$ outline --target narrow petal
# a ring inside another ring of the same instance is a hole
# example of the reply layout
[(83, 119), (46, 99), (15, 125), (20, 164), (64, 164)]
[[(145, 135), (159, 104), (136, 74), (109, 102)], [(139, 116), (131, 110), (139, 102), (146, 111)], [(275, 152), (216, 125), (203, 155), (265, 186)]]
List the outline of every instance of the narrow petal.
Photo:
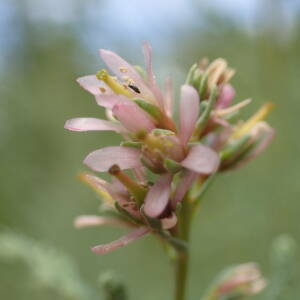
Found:
[(172, 117), (173, 113), (173, 89), (172, 82), (170, 78), (167, 78), (166, 82), (165, 83), (165, 92), (164, 99), (165, 111), (168, 117)]
[(195, 128), (195, 125), (199, 115), (199, 97), (196, 89), (191, 86), (187, 85), (183, 85), (181, 89), (180, 110), (180, 122), (179, 137), (183, 145), (186, 145), (192, 134)]
[(140, 227), (140, 228), (134, 231), (133, 231), (117, 240), (107, 244), (104, 244), (96, 246), (91, 249), (94, 253), (99, 254), (105, 254), (109, 252), (113, 251), (119, 248), (123, 247), (149, 233), (150, 229), (146, 227)]
[(152, 61), (152, 50), (148, 42), (144, 42), (143, 47), (145, 60), (147, 73), (148, 83), (155, 96), (158, 103), (161, 109), (164, 109), (163, 100), (162, 94), (160, 89), (157, 84), (154, 73), (153, 74)]
[(220, 161), (219, 156), (215, 151), (208, 147), (203, 145), (198, 145), (191, 147), (187, 156), (181, 163), (182, 166), (197, 173), (204, 174), (210, 174), (214, 172), (218, 169), (219, 163)]
[(137, 180), (141, 183), (146, 183), (146, 178), (147, 172), (146, 174), (146, 169), (143, 165), (143, 167), (133, 169), (134, 174)]
[(175, 213), (173, 211), (171, 215), (171, 216), (166, 218), (160, 219), (160, 220), (162, 224), (163, 229), (167, 230), (174, 227), (177, 223), (177, 217)]
[(126, 130), (122, 125), (115, 123), (111, 121), (108, 121), (95, 118), (76, 118), (68, 120), (65, 124), (64, 127), (65, 128), (72, 131), (114, 131), (119, 133), (126, 132)]
[(157, 103), (153, 96), (152, 92), (150, 90), (147, 86), (144, 80), (135, 68), (115, 53), (111, 51), (102, 49), (99, 51), (102, 59), (111, 71), (121, 79), (123, 79), (125, 75), (128, 78), (133, 81), (133, 85), (137, 86), (138, 87), (140, 91), (140, 95), (144, 96), (145, 98), (151, 102)]
[(112, 92), (110, 88), (103, 82), (98, 79), (97, 78), (95, 75), (89, 75), (78, 78), (77, 81), (80, 86), (92, 94), (96, 96), (97, 95), (108, 94), (112, 94)]
[(120, 147), (116, 146), (114, 147), (108, 147), (96, 150), (91, 153), (85, 158), (84, 163), (90, 168), (95, 171), (104, 172), (108, 171), (112, 165), (117, 164), (121, 169), (125, 169), (134, 168), (142, 166), (140, 159), (140, 152), (139, 150), (127, 147)]
[(119, 227), (130, 227), (131, 225), (130, 223), (120, 220), (113, 218), (91, 215), (82, 215), (77, 217), (74, 221), (74, 226), (77, 228), (82, 228), (99, 226), (106, 225), (111, 225)]
[(196, 179), (198, 175), (198, 174), (192, 171), (186, 171), (181, 177), (176, 189), (175, 192), (174, 196), (172, 200), (172, 208), (175, 209), (176, 209), (176, 207), (177, 203), (183, 200), (183, 198), (190, 187)]
[(146, 214), (150, 217), (154, 218), (159, 216), (165, 209), (168, 203), (170, 195), (171, 189), (172, 175), (168, 174), (166, 174), (161, 176), (158, 180), (150, 189), (145, 199), (145, 203), (144, 210)]
[(222, 88), (219, 95), (216, 105), (217, 108), (219, 109), (223, 109), (228, 107), (232, 102), (234, 98), (236, 93), (234, 88), (229, 84), (225, 84)]
[(121, 103), (114, 106), (112, 111), (117, 118), (124, 126), (124, 127), (130, 131), (135, 133), (140, 131), (144, 131), (149, 132), (153, 129), (155, 128), (155, 126), (151, 119), (148, 115), (146, 115), (148, 114), (138, 107), (138, 105), (133, 102), (129, 102), (131, 103)]

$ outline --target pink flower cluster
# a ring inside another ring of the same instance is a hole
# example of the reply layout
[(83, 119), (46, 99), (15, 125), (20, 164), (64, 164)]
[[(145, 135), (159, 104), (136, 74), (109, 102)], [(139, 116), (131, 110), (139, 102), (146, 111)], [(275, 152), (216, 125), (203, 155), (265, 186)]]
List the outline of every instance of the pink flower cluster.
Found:
[[(103, 69), (96, 74), (79, 78), (78, 83), (95, 97), (96, 103), (106, 109), (107, 120), (92, 118), (77, 118), (66, 121), (65, 128), (74, 131), (113, 131), (121, 135), (124, 140), (121, 145), (102, 148), (91, 152), (84, 160), (85, 165), (97, 172), (107, 172), (113, 177), (110, 183), (92, 174), (85, 173), (80, 177), (101, 195), (106, 211), (114, 211), (113, 216), (80, 216), (75, 220), (76, 227), (96, 226), (107, 224), (136, 228), (127, 235), (111, 243), (91, 248), (95, 253), (103, 254), (123, 246), (151, 232), (155, 234), (163, 232), (170, 236), (178, 222), (178, 208), (184, 200), (194, 201), (197, 197), (197, 190), (215, 173), (235, 168), (252, 159), (264, 150), (274, 136), (274, 131), (264, 120), (272, 105), (267, 103), (247, 121), (233, 122), (241, 109), (252, 101), (248, 99), (231, 106), (236, 92), (229, 82), (234, 73), (223, 59), (218, 59), (209, 64), (205, 60), (193, 66), (188, 75), (186, 82), (181, 88), (179, 107), (179, 121), (177, 126), (173, 116), (174, 101), (171, 80), (166, 81), (164, 92), (160, 89), (153, 74), (151, 48), (146, 42), (143, 47), (146, 65), (146, 73), (142, 68), (133, 66), (113, 52), (106, 50), (100, 50), (100, 56), (114, 76), (110, 75), (109, 70)], [(155, 178), (153, 183), (149, 178)], [(194, 191), (192, 196), (190, 190)]]

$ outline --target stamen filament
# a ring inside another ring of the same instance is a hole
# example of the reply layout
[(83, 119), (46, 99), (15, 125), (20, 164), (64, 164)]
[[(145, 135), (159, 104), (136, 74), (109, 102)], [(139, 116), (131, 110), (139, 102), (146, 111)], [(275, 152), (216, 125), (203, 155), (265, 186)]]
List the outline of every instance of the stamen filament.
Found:
[(273, 108), (274, 106), (272, 103), (268, 102), (267, 102), (247, 121), (233, 133), (232, 137), (235, 138), (239, 138), (250, 131), (257, 122), (264, 120)]
[(108, 74), (107, 70), (103, 69), (96, 74), (96, 75), (98, 79), (104, 81), (115, 93), (124, 95), (130, 98), (132, 97), (132, 96), (131, 92), (127, 89), (115, 79), (111, 76)]
[(246, 99), (242, 101), (241, 102), (234, 105), (225, 109), (220, 109), (215, 112), (216, 116), (221, 117), (228, 114), (232, 113), (239, 110), (240, 109), (246, 106), (252, 102), (252, 99)]
[(139, 205), (142, 204), (145, 197), (147, 193), (147, 189), (143, 187), (132, 179), (127, 174), (120, 170), (119, 166), (118, 165), (114, 165), (109, 169), (109, 173), (113, 176), (117, 178), (130, 192)]

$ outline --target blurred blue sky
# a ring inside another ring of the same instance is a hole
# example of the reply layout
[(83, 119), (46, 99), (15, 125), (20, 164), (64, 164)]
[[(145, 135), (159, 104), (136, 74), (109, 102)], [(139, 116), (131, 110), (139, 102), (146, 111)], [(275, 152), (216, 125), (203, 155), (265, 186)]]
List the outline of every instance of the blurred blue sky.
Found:
[[(18, 20), (20, 15), (24, 16), (24, 10), (28, 21), (38, 27), (46, 24), (58, 29), (62, 26), (67, 26), (71, 24), (76, 33), (86, 47), (93, 51), (101, 46), (105, 48), (119, 48), (122, 42), (131, 43), (133, 47), (139, 47), (142, 41), (149, 40), (154, 47), (163, 49), (168, 45), (168, 41), (175, 32), (177, 37), (185, 33), (185, 29), (193, 27), (201, 31), (201, 26), (205, 26), (205, 21), (204, 15), (211, 14), (218, 14), (239, 23), (243, 27), (250, 32), (257, 26), (256, 18), (272, 19), (272, 3), (276, 2), (280, 4), (281, 13), (285, 16), (285, 27), (290, 26), (295, 19), (297, 8), (299, 8), (300, 1), (292, 0), (242, 0), (204, 0), (200, 1), (192, 0), (168, 0), (164, 1), (158, 0), (147, 1), (133, 0), (88, 0), (84, 1), (76, 0), (0, 0), (0, 49), (1, 53), (0, 64), (6, 61), (6, 53), (17, 47), (22, 38), (22, 26)], [(40, 41), (47, 39), (44, 35)]]

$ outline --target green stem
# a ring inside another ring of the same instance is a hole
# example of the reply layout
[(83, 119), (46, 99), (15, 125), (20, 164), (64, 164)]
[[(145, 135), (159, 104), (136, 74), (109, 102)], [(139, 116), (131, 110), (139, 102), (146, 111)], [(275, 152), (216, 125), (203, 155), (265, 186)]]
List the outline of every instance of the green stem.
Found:
[[(185, 300), (187, 283), (188, 268), (189, 254), (189, 250), (187, 247), (186, 251), (178, 251), (176, 261), (175, 290), (175, 300)], [(190, 204), (188, 199), (184, 199), (181, 211), (181, 218), (180, 222), (181, 224), (181, 228), (178, 228), (178, 237), (184, 241), (188, 244), (189, 240), (190, 226)]]
[(186, 253), (180, 253), (178, 256), (176, 264), (176, 282), (175, 299), (178, 300), (184, 300), (185, 298), (187, 281), (188, 265), (188, 252), (184, 252)]

